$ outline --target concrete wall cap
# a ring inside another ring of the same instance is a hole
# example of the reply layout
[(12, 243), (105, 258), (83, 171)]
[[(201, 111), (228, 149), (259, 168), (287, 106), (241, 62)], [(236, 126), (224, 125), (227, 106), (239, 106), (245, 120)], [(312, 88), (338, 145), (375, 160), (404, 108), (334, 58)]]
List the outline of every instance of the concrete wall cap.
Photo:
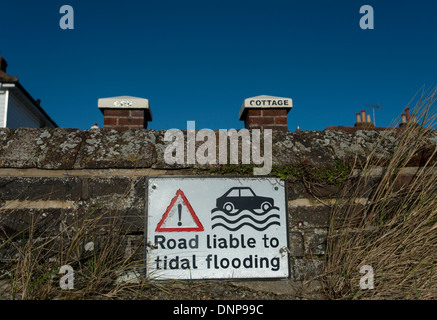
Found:
[[(98, 108), (103, 112), (104, 109), (120, 109), (129, 110), (133, 109), (140, 110), (145, 110), (145, 117), (151, 120), (152, 118), (152, 114), (149, 103), (148, 99), (136, 97), (128, 96), (119, 96), (115, 97), (102, 98), (98, 99)], [(147, 115), (148, 112), (148, 117)]]

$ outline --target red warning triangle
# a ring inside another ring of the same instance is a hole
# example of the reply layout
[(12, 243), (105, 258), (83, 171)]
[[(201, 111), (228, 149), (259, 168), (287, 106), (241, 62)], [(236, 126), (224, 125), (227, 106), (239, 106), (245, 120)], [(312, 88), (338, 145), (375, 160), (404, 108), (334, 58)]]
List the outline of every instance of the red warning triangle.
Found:
[[(198, 231), (196, 232), (204, 231), (204, 228), (201, 223), (190, 204), (182, 190), (178, 189), (175, 196), (171, 201), (165, 212), (162, 217), (155, 230), (155, 232), (189, 232)], [(175, 227), (162, 227), (176, 202), (179, 196), (182, 200), (187, 208), (197, 227), (185, 227), (181, 226)]]

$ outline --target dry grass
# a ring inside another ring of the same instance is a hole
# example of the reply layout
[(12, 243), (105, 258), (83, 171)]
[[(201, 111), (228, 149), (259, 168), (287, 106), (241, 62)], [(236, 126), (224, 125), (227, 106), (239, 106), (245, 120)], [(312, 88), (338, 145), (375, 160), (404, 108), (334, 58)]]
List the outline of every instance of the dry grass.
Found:
[[(376, 180), (371, 170), (381, 165), (375, 150), (371, 152), (359, 171), (350, 179), (332, 211), (326, 257), (326, 272), (324, 276), (326, 284), (326, 296), (331, 299), (437, 299), (437, 192), (436, 149), (426, 149), (426, 141), (430, 138), (435, 139), (436, 118), (435, 105), (437, 94), (437, 89), (424, 93), (416, 99), (411, 118), (417, 121), (412, 121), (401, 130), (394, 130), (386, 134), (396, 136), (396, 144), (393, 148), (390, 159), (384, 165), (381, 177)], [(401, 171), (416, 157), (427, 151), (428, 161), (420, 163), (419, 169), (409, 182), (402, 180)], [(361, 290), (359, 284), (360, 278), (364, 275), (359, 272), (362, 265), (372, 266), (374, 273), (374, 289)], [(358, 206), (353, 203), (353, 198), (369, 198), (366, 206)]]
[[(140, 252), (142, 245), (141, 239), (132, 243), (129, 235), (121, 232), (119, 228), (121, 219), (118, 215), (118, 208), (110, 211), (102, 209), (97, 204), (92, 210), (84, 215), (61, 221), (58, 234), (53, 234), (55, 227), (45, 229), (41, 227), (42, 214), (30, 215), (30, 219), (25, 225), (18, 219), (12, 229), (21, 230), (10, 235), (2, 226), (0, 250), (1, 251), (0, 268), (2, 275), (2, 286), (1, 299), (103, 299), (116, 297), (122, 291), (128, 289), (132, 291), (131, 284), (117, 281), (118, 277), (129, 272), (141, 272), (144, 262)], [(74, 271), (73, 290), (62, 290), (60, 286), (61, 279), (65, 274), (60, 274), (60, 267), (66, 265), (71, 266)], [(0, 217), (6, 219), (6, 214), (0, 213)], [(137, 240), (142, 236), (136, 236)], [(120, 198), (121, 203), (124, 197)]]

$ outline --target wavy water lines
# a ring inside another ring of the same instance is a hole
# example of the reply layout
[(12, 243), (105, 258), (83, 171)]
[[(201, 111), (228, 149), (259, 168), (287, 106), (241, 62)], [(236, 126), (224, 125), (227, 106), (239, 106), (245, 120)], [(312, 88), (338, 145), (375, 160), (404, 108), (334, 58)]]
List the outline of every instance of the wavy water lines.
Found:
[(234, 228), (232, 228), (222, 223), (217, 223), (212, 226), (213, 230), (216, 227), (221, 226), (226, 229), (230, 231), (236, 231), (245, 226), (249, 226), (258, 231), (263, 231), (273, 225), (280, 225), (280, 223), (276, 221), (274, 221), (262, 227), (258, 227), (254, 225), (249, 222), (246, 222), (242, 223)]
[[(214, 214), (211, 220), (215, 222), (212, 225), (212, 229), (218, 227), (222, 227), (230, 231), (236, 231), (245, 226), (250, 227), (258, 231), (263, 231), (271, 226), (276, 225), (280, 225), (279, 218), (280, 220), (280, 215), (275, 213), (268, 215), (269, 212), (273, 210), (279, 210), (279, 207), (271, 207), (266, 210), (262, 212), (257, 212), (253, 210), (248, 209), (242, 210), (236, 210), (236, 212), (226, 212), (216, 208), (211, 211)], [(248, 213), (239, 214), (244, 211), (249, 212)], [(258, 217), (264, 217), (260, 219), (257, 219), (254, 215)], [(231, 217), (237, 217), (238, 217), (234, 219)]]
[(245, 218), (249, 218), (250, 219), (257, 224), (262, 224), (266, 222), (272, 218), (278, 218), (279, 220), (280, 216), (277, 214), (273, 214), (263, 220), (257, 220), (253, 217), (250, 215), (246, 214), (241, 216), (235, 220), (230, 220), (228, 219), (223, 216), (218, 215), (214, 216), (211, 220), (219, 219), (223, 219), (226, 222), (230, 224), (234, 224), (239, 222), (240, 221)]

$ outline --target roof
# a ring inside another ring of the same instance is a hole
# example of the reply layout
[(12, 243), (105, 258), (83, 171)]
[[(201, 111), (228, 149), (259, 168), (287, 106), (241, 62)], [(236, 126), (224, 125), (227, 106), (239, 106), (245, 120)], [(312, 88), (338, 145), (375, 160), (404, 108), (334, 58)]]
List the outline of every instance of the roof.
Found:
[(0, 70), (0, 82), (3, 82), (14, 83), (18, 82), (18, 78), (7, 74), (7, 73), (2, 70)]
[[(0, 69), (0, 82), (3, 83), (11, 83), (15, 85), (30, 101), (39, 112), (50, 122), (56, 127), (58, 127), (57, 123), (55, 122), (35, 100), (20, 83), (18, 80), (18, 77), (12, 76), (6, 73), (4, 70)], [(0, 57), (0, 59), (4, 60)]]

